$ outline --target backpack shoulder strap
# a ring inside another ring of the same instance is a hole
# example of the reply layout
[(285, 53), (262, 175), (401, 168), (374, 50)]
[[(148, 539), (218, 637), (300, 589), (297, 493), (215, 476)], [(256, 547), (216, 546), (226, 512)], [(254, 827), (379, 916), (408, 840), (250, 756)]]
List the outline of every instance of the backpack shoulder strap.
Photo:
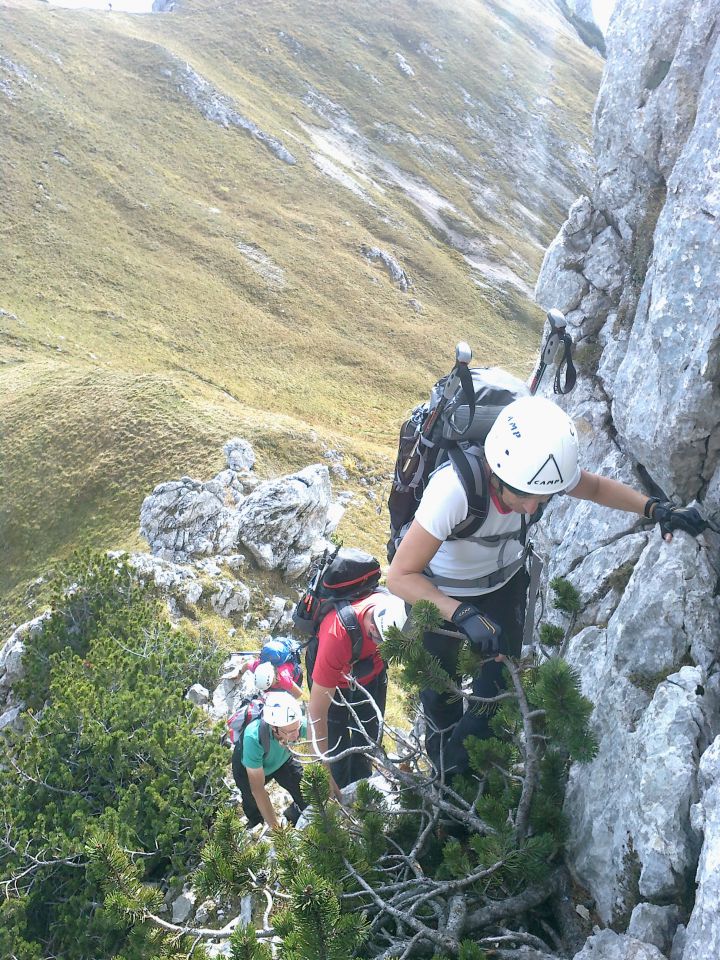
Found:
[(474, 535), (487, 519), (490, 501), (488, 478), (484, 466), (482, 448), (476, 445), (463, 447), (459, 445), (449, 450), (449, 459), (462, 485), (468, 501), (468, 517), (454, 528), (451, 537), (456, 540)]
[(341, 623), (351, 640), (351, 665), (354, 665), (360, 658), (363, 642), (363, 636), (358, 617), (352, 605), (347, 601), (339, 601), (336, 606), (336, 612)]
[(263, 749), (263, 752), (266, 757), (269, 752), (270, 746), (270, 728), (268, 723), (261, 718), (259, 722), (259, 729), (258, 734), (260, 743)]

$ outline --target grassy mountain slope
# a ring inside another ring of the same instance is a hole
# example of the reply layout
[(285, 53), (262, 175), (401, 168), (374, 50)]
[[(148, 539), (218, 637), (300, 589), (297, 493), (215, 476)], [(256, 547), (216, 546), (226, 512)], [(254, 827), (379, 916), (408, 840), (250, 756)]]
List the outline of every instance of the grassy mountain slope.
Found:
[[(32, 0), (0, 1), (0, 232), (0, 359), (2, 592), (16, 603), (21, 585), (78, 542), (115, 546), (133, 542), (141, 498), (158, 482), (187, 472), (207, 476), (220, 466), (220, 444), (231, 434), (244, 434), (258, 446), (261, 471), (292, 470), (320, 457), (318, 438), (346, 451), (372, 472), (385, 470), (401, 415), (451, 362), (454, 341), (468, 339), (478, 357), (528, 372), (542, 319), (527, 299), (543, 252), (586, 175), (589, 116), (601, 63), (577, 41), (550, 0), (446, 0), (216, 2), (188, 0), (173, 14), (146, 16), (67, 11)], [(248, 131), (207, 120), (208, 102), (250, 120), (296, 158), (291, 166)], [(391, 252), (414, 282), (406, 294), (360, 253), (361, 244)], [(381, 524), (365, 507), (349, 512), (345, 537), (379, 538)]]

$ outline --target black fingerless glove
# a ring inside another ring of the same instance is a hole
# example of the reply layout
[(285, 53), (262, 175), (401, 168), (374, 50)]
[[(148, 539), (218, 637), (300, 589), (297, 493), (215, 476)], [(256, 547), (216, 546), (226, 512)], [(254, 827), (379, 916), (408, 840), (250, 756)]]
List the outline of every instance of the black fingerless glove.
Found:
[(499, 642), (501, 635), (501, 627), (491, 619), (483, 615), (471, 603), (462, 603), (456, 610), (452, 616), (452, 620), (468, 638), (471, 649), (476, 653), (489, 654), (496, 654), (499, 650)]
[(681, 530), (696, 537), (708, 527), (708, 523), (695, 507), (678, 507), (667, 501), (663, 501), (653, 497), (646, 502), (644, 510), (645, 516), (660, 524), (662, 536), (675, 530)]

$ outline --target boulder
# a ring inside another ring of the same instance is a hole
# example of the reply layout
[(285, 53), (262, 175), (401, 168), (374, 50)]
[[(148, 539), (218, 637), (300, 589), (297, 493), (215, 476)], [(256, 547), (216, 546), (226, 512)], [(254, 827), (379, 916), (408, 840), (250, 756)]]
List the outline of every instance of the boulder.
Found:
[(218, 590), (211, 596), (210, 601), (213, 608), (220, 615), (228, 618), (235, 614), (247, 611), (250, 601), (250, 590), (245, 584), (236, 580), (223, 579), (216, 583)]
[(643, 902), (637, 905), (633, 910), (627, 932), (628, 936), (655, 946), (659, 949), (664, 956), (668, 955), (682, 915), (681, 907), (674, 905), (661, 905)]
[(583, 266), (583, 273), (595, 289), (599, 290), (610, 296), (618, 292), (624, 279), (627, 267), (626, 256), (621, 239), (612, 226), (608, 226), (592, 242), (585, 256)]
[(618, 934), (611, 930), (607, 929), (596, 933), (587, 940), (582, 950), (575, 954), (574, 960), (666, 960), (656, 946), (641, 941), (630, 936)]
[(24, 728), (24, 724), (22, 718), (22, 712), (25, 708), (25, 704), (21, 702), (14, 706), (9, 707), (0, 714), (0, 731), (8, 728), (21, 732)]
[[(23, 658), (25, 653), (27, 641), (42, 632), (45, 622), (50, 616), (50, 612), (46, 612), (17, 627), (0, 649), (0, 705), (13, 706), (12, 688), (24, 675)], [(6, 721), (8, 723), (12, 722), (13, 718)]]
[(186, 694), (186, 698), (196, 705), (199, 706), (204, 706), (209, 702), (210, 696), (209, 691), (203, 685), (196, 683), (190, 687)]
[[(367, 779), (368, 784), (380, 792), (383, 796), (386, 808), (391, 811), (397, 811), (402, 808), (394, 785), (381, 774), (376, 774)], [(359, 783), (364, 781), (356, 781), (342, 788), (341, 794), (343, 806), (349, 807), (356, 801)], [(305, 829), (309, 823), (311, 808), (307, 808), (301, 815), (296, 826), (299, 830)]]
[(330, 483), (327, 466), (317, 464), (292, 475), (262, 483), (243, 501), (237, 512), (239, 540), (249, 549), (259, 566), (265, 569), (282, 571), (289, 580), (306, 573), (314, 555), (322, 551), (330, 501)]
[[(251, 674), (247, 673), (238, 679), (226, 675), (233, 671), (227, 670), (212, 694), (212, 702), (208, 710), (213, 720), (225, 720), (237, 710), (243, 700), (254, 693), (254, 687)], [(245, 658), (239, 657), (234, 657), (231, 662), (236, 666)]]
[(283, 597), (275, 596), (270, 599), (267, 618), (270, 630), (284, 630), (292, 627), (292, 620), (291, 611), (286, 611), (287, 600)]
[(255, 453), (250, 443), (243, 438), (235, 437), (226, 442), (223, 448), (223, 452), (225, 455), (228, 469), (235, 472), (246, 471), (251, 471), (254, 467), (256, 458)]
[[(555, 249), (551, 246), (546, 254), (541, 273), (535, 291), (535, 297), (538, 304), (546, 310), (556, 308), (567, 314), (578, 307), (589, 290), (589, 283), (579, 270), (565, 266), (567, 252), (561, 243)], [(558, 262), (554, 262), (556, 257)]]
[(166, 596), (186, 605), (193, 605), (199, 602), (203, 593), (203, 586), (196, 571), (190, 566), (173, 562), (145, 553), (133, 553), (125, 556), (122, 552), (113, 552), (111, 556), (124, 557), (128, 563), (136, 572), (141, 583), (152, 583)]
[(217, 480), (206, 483), (186, 477), (180, 480), (162, 483), (143, 501), (140, 518), (140, 533), (148, 542), (153, 554), (167, 560), (185, 560), (191, 557), (236, 552), (239, 519), (231, 496), (232, 506), (227, 506), (223, 481)]
[(176, 924), (181, 924), (188, 920), (193, 913), (197, 896), (194, 890), (190, 886), (185, 886), (180, 896), (175, 899), (172, 904), (172, 922)]
[(362, 256), (370, 262), (377, 262), (383, 265), (394, 283), (404, 292), (407, 292), (409, 288), (413, 286), (412, 282), (405, 271), (393, 256), (378, 248), (368, 246), (363, 244), (361, 247)]

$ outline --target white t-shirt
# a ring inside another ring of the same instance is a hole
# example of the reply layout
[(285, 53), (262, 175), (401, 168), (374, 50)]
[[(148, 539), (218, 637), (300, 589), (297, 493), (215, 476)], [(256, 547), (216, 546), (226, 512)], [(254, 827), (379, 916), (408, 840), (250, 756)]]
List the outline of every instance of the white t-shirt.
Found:
[[(442, 580), (453, 580), (452, 584), (438, 583), (438, 587), (444, 592), (454, 597), (474, 596), (497, 589), (510, 579), (515, 570), (503, 581), (491, 587), (479, 587), (476, 579), (486, 577), (522, 558), (524, 548), (519, 539), (501, 539), (495, 544), (480, 543), (473, 539), (447, 540), (454, 528), (468, 516), (468, 500), (460, 480), (451, 464), (446, 464), (432, 475), (415, 515), (415, 519), (425, 531), (443, 542), (429, 564), (430, 573)], [(487, 538), (515, 533), (519, 538), (521, 529), (521, 515), (513, 512), (502, 514), (491, 497), (487, 518), (474, 537)]]

